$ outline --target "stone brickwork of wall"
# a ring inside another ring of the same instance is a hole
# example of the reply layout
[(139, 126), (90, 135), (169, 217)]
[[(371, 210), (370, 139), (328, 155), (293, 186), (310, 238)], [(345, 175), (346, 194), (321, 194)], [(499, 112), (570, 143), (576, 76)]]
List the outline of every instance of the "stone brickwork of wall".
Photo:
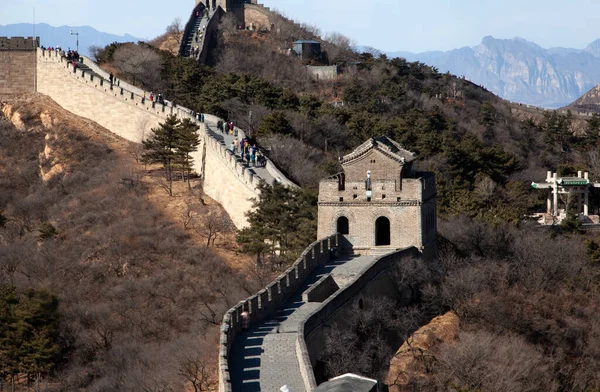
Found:
[[(156, 127), (172, 114), (180, 118), (190, 118), (200, 126), (201, 144), (193, 154), (195, 171), (203, 177), (203, 188), (206, 194), (222, 205), (238, 229), (248, 225), (245, 213), (252, 209), (252, 198), (259, 198), (258, 185), (261, 179), (239, 163), (223, 143), (217, 140), (206, 132), (205, 124), (197, 122), (191, 111), (185, 108), (153, 103), (143, 97), (143, 91), (122, 81), (111, 90), (110, 85), (103, 77), (94, 77), (89, 73), (82, 73), (81, 69), (76, 69), (55, 51), (44, 51), (40, 49), (37, 56), (38, 91), (49, 96), (65, 109), (77, 115), (91, 119), (116, 134), (132, 142), (139, 143), (151, 133), (151, 129)], [(293, 186), (293, 183), (283, 176), (269, 160), (266, 167), (272, 166), (268, 173), (275, 173), (283, 184)], [(83, 62), (101, 76), (107, 76), (90, 59), (85, 58)], [(216, 122), (219, 118), (205, 113), (206, 120)]]
[(205, 193), (216, 201), (226, 210), (237, 228), (242, 228), (248, 226), (245, 214), (253, 208), (251, 199), (259, 197), (258, 186), (260, 178), (254, 175), (245, 167), (239, 164), (233, 154), (220, 142), (213, 138), (203, 138), (203, 145), (199, 146), (199, 150), (205, 149), (204, 160), (204, 167), (200, 169), (204, 174), (203, 188)]
[(325, 329), (330, 330), (335, 323), (339, 327), (343, 326), (345, 321), (350, 320), (348, 311), (353, 303), (360, 297), (382, 297), (395, 292), (394, 287), (397, 283), (388, 272), (393, 267), (408, 260), (421, 258), (421, 254), (414, 246), (375, 259), (361, 271), (357, 274), (353, 281), (343, 289), (335, 292), (324, 301), (320, 307), (307, 317), (299, 333), (304, 339), (300, 338), (297, 345), (297, 356), (307, 391), (313, 390), (316, 384), (313, 368), (323, 351), (326, 333)]
[(99, 78), (93, 79), (90, 74), (84, 74), (79, 70), (74, 70), (73, 66), (63, 58), (55, 51), (44, 51), (40, 50), (37, 64), (38, 84), (38, 92), (49, 96), (61, 106), (70, 112), (90, 119), (120, 136), (132, 142), (140, 143), (145, 136), (171, 113), (171, 108), (165, 108), (165, 112), (162, 105), (153, 106), (147, 99), (143, 105), (141, 97), (132, 94), (126, 90), (116, 86), (110, 89), (110, 84)]
[(251, 326), (275, 314), (280, 307), (303, 285), (305, 280), (316, 267), (331, 259), (329, 249), (339, 245), (339, 236), (333, 236), (315, 242), (308, 247), (300, 256), (293, 265), (284, 272), (264, 289), (260, 291), (255, 295), (239, 303), (225, 314), (220, 329), (219, 376), (219, 392), (231, 392), (232, 388), (228, 360), (235, 337), (242, 331), (242, 319), (241, 315), (244, 310), (249, 313), (249, 325)]
[(303, 302), (322, 302), (325, 300), (339, 289), (339, 287), (330, 273), (321, 278), (311, 287), (303, 293), (302, 298)]
[(244, 4), (244, 22), (246, 27), (251, 27), (256, 30), (264, 30), (262, 29), (270, 30), (271, 26), (270, 15), (270, 8), (255, 4)]
[(307, 66), (307, 71), (312, 78), (316, 80), (335, 80), (338, 75), (338, 68), (336, 64), (331, 66)]
[(35, 51), (39, 43), (39, 39), (20, 37), (14, 37), (10, 38), (4, 37), (0, 37), (0, 95), (5, 95), (31, 93), (35, 91)]
[(343, 216), (349, 219), (349, 233), (345, 236), (351, 244), (363, 244), (356, 249), (375, 246), (375, 220), (381, 216), (389, 218), (390, 224), (391, 242), (389, 247), (398, 248), (413, 246), (421, 248), (435, 238), (436, 227), (435, 204), (435, 183), (433, 175), (426, 173), (422, 173), (423, 177), (403, 179), (401, 184), (395, 181), (381, 181), (373, 183), (371, 200), (368, 202), (364, 182), (346, 182), (343, 190), (339, 190), (339, 185), (336, 179), (325, 180), (320, 183), (319, 194), (319, 207), (318, 236), (324, 236), (331, 235), (337, 232), (337, 220)]
[[(386, 138), (378, 138), (364, 143), (353, 152), (342, 159), (343, 173), (331, 178), (322, 180), (319, 185), (318, 237), (332, 235), (338, 231), (338, 220), (345, 217), (348, 221), (348, 232), (343, 234), (355, 252), (369, 254), (374, 247), (381, 246), (398, 249), (414, 246), (422, 251), (427, 245), (435, 243), (436, 227), (436, 195), (435, 178), (432, 173), (418, 173), (413, 170), (414, 153), (401, 149), (398, 144)], [(389, 221), (389, 244), (381, 241), (377, 241), (377, 221), (383, 217)], [(367, 191), (366, 180), (370, 174), (371, 187)]]

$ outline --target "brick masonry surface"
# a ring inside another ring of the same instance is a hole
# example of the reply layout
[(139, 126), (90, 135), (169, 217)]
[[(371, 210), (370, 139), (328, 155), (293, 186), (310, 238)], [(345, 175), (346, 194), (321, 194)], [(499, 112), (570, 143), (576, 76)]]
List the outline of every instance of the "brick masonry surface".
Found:
[(4, 37), (0, 37), (0, 95), (31, 93), (35, 91), (35, 62), (36, 58), (35, 50), (37, 42), (30, 38), (16, 37), (10, 38)]
[[(376, 221), (380, 218), (388, 218), (390, 227), (390, 248), (402, 248), (414, 246), (421, 250), (425, 245), (434, 241), (436, 232), (435, 217), (436, 204), (435, 199), (435, 179), (431, 173), (413, 173), (405, 168), (403, 163), (393, 160), (375, 149), (371, 149), (356, 160), (342, 165), (345, 173), (343, 177), (325, 179), (319, 183), (318, 237), (322, 238), (338, 232), (338, 219), (343, 217), (348, 219), (349, 232), (345, 237), (355, 249), (376, 247)], [(367, 171), (371, 171), (371, 197), (367, 196), (365, 185)]]

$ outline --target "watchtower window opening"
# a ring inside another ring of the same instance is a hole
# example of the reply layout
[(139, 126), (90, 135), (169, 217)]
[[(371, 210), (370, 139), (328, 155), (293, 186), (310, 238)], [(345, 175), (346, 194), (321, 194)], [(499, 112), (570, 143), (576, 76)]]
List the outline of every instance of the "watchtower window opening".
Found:
[(337, 176), (338, 180), (338, 190), (341, 191), (345, 190), (345, 174), (343, 173), (341, 173)]
[(390, 245), (391, 241), (390, 240), (391, 236), (390, 235), (390, 222), (388, 218), (384, 217), (378, 217), (375, 223), (375, 246), (383, 246)]
[(342, 216), (338, 218), (337, 223), (337, 233), (342, 234), (349, 234), (349, 221), (347, 217)]

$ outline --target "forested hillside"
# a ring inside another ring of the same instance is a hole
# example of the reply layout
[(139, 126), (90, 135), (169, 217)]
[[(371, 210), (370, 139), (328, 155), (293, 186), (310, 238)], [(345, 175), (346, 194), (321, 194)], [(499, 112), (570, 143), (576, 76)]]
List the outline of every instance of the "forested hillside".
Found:
[[(118, 147), (108, 133), (88, 134), (64, 121), (49, 129), (28, 124), (26, 133), (3, 122), (1, 177), (6, 190), (1, 201), (3, 283), (24, 296), (29, 288), (57, 298), (61, 333), (53, 372), (64, 385), (92, 390), (182, 390), (184, 381), (206, 389), (216, 357), (216, 329), (225, 308), (254, 290), (282, 267), (314, 236), (315, 190), (319, 180), (340, 170), (338, 158), (371, 137), (385, 134), (419, 155), (418, 169), (435, 171), (438, 193), (440, 263), (416, 272), (415, 281), (421, 289), (421, 300), (410, 308), (365, 315), (351, 332), (353, 355), (326, 348), (332, 355), (327, 367), (332, 373), (351, 371), (383, 379), (396, 347), (384, 347), (385, 335), (401, 327), (398, 320), (424, 320), (453, 309), (461, 319), (459, 338), (432, 349), (406, 374), (410, 388), (417, 390), (534, 390), (586, 391), (600, 388), (598, 299), (600, 246), (593, 233), (583, 234), (574, 219), (550, 230), (537, 230), (527, 217), (544, 206), (544, 195), (533, 192), (529, 183), (545, 178), (546, 169), (565, 174), (588, 169), (592, 179), (599, 179), (598, 118), (591, 118), (584, 130), (573, 132), (573, 117), (549, 111), (540, 119), (516, 118), (503, 101), (484, 89), (424, 64), (352, 52), (345, 37), (333, 35), (322, 45), (326, 53), (318, 62), (306, 61), (286, 54), (293, 39), (318, 37), (319, 31), (299, 27), (280, 17), (273, 32), (237, 31), (228, 18), (222, 22), (218, 45), (209, 68), (144, 44), (113, 44), (95, 53), (97, 61), (117, 75), (190, 109), (224, 116), (245, 130), (302, 189), (293, 191), (276, 187), (266, 193), (251, 216), (252, 228), (237, 235), (242, 250), (256, 257), (255, 269), (232, 266), (233, 253), (223, 254), (198, 241), (186, 224), (190, 208), (177, 224), (164, 213), (169, 197), (149, 203), (148, 188), (133, 175), (139, 150)], [(333, 64), (340, 66), (341, 74), (332, 81), (309, 79), (304, 65)], [(266, 250), (264, 238), (289, 246), (281, 251)], [(263, 265), (263, 252), (282, 255), (275, 264)], [(23, 115), (38, 122), (39, 111)], [(597, 195), (591, 211), (598, 210)], [(281, 208), (287, 197), (295, 200)], [(351, 361), (336, 361), (338, 355)]]
[[(136, 80), (148, 90), (159, 91), (177, 103), (201, 112), (214, 113), (234, 121), (255, 137), (259, 145), (271, 148), (271, 157), (294, 180), (304, 186), (315, 188), (320, 179), (339, 170), (337, 159), (370, 137), (386, 134), (420, 156), (420, 170), (430, 170), (436, 172), (439, 194), (438, 205), (441, 215), (464, 214), (491, 222), (522, 223), (526, 215), (541, 207), (539, 195), (531, 192), (529, 184), (545, 177), (546, 170), (557, 170), (563, 174), (579, 169), (590, 169), (593, 178), (600, 176), (599, 168), (590, 165), (589, 154), (597, 155), (598, 121), (593, 117), (583, 131), (573, 132), (573, 117), (548, 111), (539, 121), (514, 116), (504, 102), (489, 92), (463, 79), (439, 73), (432, 67), (399, 59), (376, 58), (368, 53), (352, 53), (338, 35), (333, 38), (343, 46), (328, 44), (325, 56), (340, 66), (342, 72), (337, 79), (330, 81), (312, 81), (303, 69), (307, 61), (284, 54), (283, 48), (296, 36), (309, 39), (313, 35), (282, 19), (279, 33), (238, 32), (223, 21), (215, 67), (200, 66), (192, 60), (176, 57), (143, 44), (112, 45), (97, 55), (98, 60), (108, 66), (117, 68), (121, 76)], [(153, 57), (153, 62), (137, 68), (127, 67), (123, 59)], [(141, 77), (148, 74), (157, 75), (151, 78)]]

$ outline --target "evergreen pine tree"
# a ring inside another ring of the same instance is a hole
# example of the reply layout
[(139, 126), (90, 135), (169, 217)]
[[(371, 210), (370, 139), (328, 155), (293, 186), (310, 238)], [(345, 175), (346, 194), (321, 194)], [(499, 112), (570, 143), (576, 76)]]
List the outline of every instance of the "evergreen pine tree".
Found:
[(184, 174), (184, 179), (187, 178), (189, 188), (192, 185), (189, 183), (190, 173), (193, 167), (194, 162), (191, 153), (197, 150), (197, 148), (200, 143), (200, 138), (197, 132), (199, 128), (196, 124), (189, 119), (183, 119), (177, 128), (178, 131), (177, 136), (177, 166)]
[(153, 164), (161, 164), (165, 170), (166, 188), (170, 196), (172, 196), (172, 189), (173, 171), (174, 165), (177, 161), (177, 152), (180, 121), (173, 115), (169, 115), (164, 123), (159, 124), (159, 128), (152, 128), (152, 134), (147, 140), (143, 141), (145, 151), (142, 155), (142, 162)]
[(250, 226), (241, 230), (238, 234), (237, 240), (242, 246), (242, 250), (247, 253), (256, 255), (258, 265), (262, 264), (264, 258), (267, 257), (272, 261), (279, 259), (283, 263), (287, 264), (291, 262), (311, 243), (316, 239), (316, 205), (317, 200), (313, 192), (298, 188), (287, 187), (276, 183), (272, 186), (263, 183), (259, 186), (260, 192), (260, 199), (254, 201), (254, 209), (247, 214)]
[(0, 375), (4, 378), (9, 377), (12, 384), (17, 374), (25, 374), (30, 378), (36, 378), (38, 385), (42, 374), (50, 372), (54, 366), (58, 352), (59, 324), (58, 299), (44, 291), (38, 291), (30, 290), (22, 294), (17, 293), (13, 286), (0, 286)]

